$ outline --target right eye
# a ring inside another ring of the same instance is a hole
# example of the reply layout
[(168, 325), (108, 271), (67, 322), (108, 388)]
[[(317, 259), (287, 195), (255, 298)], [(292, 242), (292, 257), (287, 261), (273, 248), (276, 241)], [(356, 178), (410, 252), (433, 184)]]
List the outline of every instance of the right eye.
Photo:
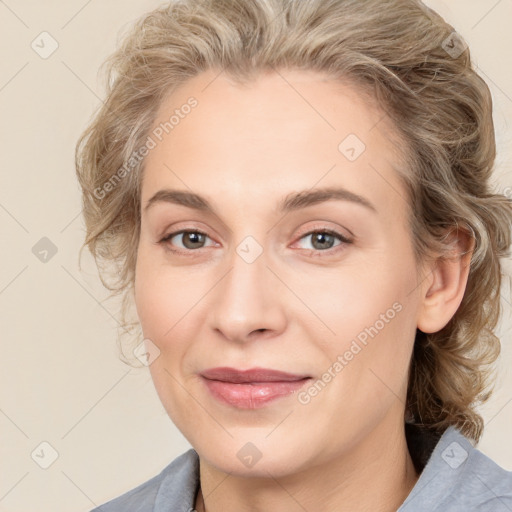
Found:
[[(209, 238), (207, 234), (201, 231), (195, 229), (193, 230), (181, 230), (166, 235), (158, 242), (164, 245), (173, 252), (182, 253), (191, 252), (195, 249), (202, 249), (206, 238)], [(172, 241), (176, 237), (179, 241), (179, 237), (181, 237), (182, 248), (178, 246), (178, 249), (173, 248), (174, 244)]]

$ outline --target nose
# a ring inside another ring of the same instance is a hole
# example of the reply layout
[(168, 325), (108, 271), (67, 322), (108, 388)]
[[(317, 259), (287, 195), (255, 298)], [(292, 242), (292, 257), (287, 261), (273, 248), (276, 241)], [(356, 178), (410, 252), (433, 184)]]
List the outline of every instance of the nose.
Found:
[(227, 340), (240, 343), (245, 343), (255, 339), (266, 338), (278, 335), (286, 328), (286, 288), (278, 278), (275, 270), (269, 267), (269, 258), (264, 250), (253, 262), (233, 250), (229, 268), (212, 292), (212, 303), (210, 311), (210, 326)]

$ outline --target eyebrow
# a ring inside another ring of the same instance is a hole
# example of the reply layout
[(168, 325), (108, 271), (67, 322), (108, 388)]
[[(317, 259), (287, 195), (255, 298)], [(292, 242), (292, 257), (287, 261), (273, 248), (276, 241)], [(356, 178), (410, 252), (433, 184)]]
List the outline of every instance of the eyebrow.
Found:
[[(277, 208), (277, 213), (285, 213), (297, 210), (332, 200), (339, 200), (348, 201), (365, 207), (377, 214), (375, 206), (367, 199), (343, 188), (326, 187), (326, 188), (309, 189), (289, 194), (280, 201)], [(192, 192), (179, 190), (163, 189), (158, 191), (148, 200), (144, 210), (146, 211), (153, 205), (161, 202), (174, 204), (197, 210), (215, 214), (215, 210), (208, 200), (202, 196)]]

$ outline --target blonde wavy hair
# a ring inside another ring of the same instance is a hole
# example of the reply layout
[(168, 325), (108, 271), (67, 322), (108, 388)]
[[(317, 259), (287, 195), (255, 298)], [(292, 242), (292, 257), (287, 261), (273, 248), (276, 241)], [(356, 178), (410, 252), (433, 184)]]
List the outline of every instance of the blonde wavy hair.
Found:
[(428, 255), (449, 250), (445, 238), (448, 228), (465, 229), (474, 236), (475, 246), (471, 259), (469, 277), (463, 301), (451, 321), (440, 331), (429, 335), (418, 330), (410, 370), (406, 409), (410, 422), (438, 435), (452, 424), (466, 435), (478, 442), (483, 430), (483, 420), (475, 408), (489, 398), (493, 364), (499, 355), (500, 343), (494, 332), (500, 315), (501, 258), (508, 256), (511, 242), (512, 203), (506, 196), (491, 192), (490, 180), (496, 156), (491, 97), (488, 87), (474, 69), (468, 51), (452, 27), (437, 14), (417, 0), (177, 0), (144, 16), (132, 26), (115, 52), (104, 63), (107, 97), (76, 145), (76, 170), (83, 193), (83, 206), (87, 235), (82, 249), (87, 246), (96, 260), (103, 283), (114, 295), (123, 294), (122, 325), (126, 332), (132, 332), (125, 315), (132, 298), (140, 224), (140, 182), (145, 158), (132, 158), (143, 147), (163, 98), (187, 80), (206, 70), (220, 70), (239, 83), (249, 83), (261, 72), (286, 68), (313, 70), (356, 85), (358, 91), (376, 100), (389, 117), (405, 146), (407, 169), (401, 177), (408, 193), (412, 237), (418, 262)]

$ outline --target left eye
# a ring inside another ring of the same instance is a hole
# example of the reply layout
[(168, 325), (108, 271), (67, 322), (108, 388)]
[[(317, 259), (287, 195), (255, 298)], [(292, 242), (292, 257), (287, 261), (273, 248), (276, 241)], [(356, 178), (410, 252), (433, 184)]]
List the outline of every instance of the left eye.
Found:
[(312, 248), (305, 248), (309, 250), (314, 250), (325, 251), (333, 248), (334, 241), (337, 239), (341, 242), (336, 245), (347, 244), (351, 243), (351, 241), (342, 235), (336, 232), (327, 230), (323, 230), (319, 231), (312, 231), (301, 237), (300, 241), (301, 240), (311, 237), (312, 243), (311, 241)]

